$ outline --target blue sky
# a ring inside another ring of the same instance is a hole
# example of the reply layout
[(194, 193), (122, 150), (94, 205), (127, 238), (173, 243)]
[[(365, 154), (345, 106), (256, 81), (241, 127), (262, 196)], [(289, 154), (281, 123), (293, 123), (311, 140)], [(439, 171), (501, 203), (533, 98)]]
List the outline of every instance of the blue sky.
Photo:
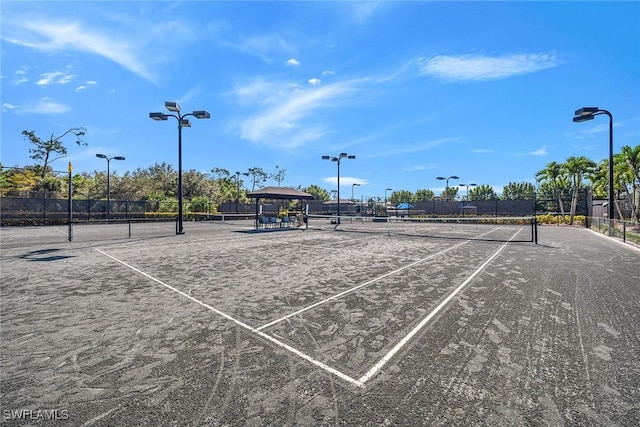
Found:
[(349, 193), (356, 182), (356, 196), (382, 196), (387, 188), (406, 190), (430, 189), (439, 194), (445, 185), (435, 177), (459, 175), (459, 183), (489, 184), (499, 193), (506, 183), (528, 181), (549, 162), (583, 155), (598, 161), (608, 157), (608, 122), (605, 115), (580, 125), (572, 123), (573, 111), (587, 105), (610, 110), (614, 117), (615, 147), (640, 144), (640, 2), (218, 2), (214, 1), (158, 2), (54, 2), (1, 2), (1, 162), (5, 167), (32, 164), (22, 130), (32, 130), (43, 139), (74, 127), (87, 127), (86, 146), (78, 147), (68, 138), (69, 157), (53, 163), (55, 170), (65, 170), (71, 160), (75, 172), (107, 169), (104, 160), (95, 157), (96, 153), (127, 158), (110, 166), (119, 174), (166, 161), (177, 169), (177, 121), (156, 122), (148, 118), (149, 112), (164, 111), (164, 101), (177, 101), (185, 112), (204, 109), (211, 113), (210, 120), (191, 119), (192, 127), (183, 129), (183, 169), (210, 172), (214, 167), (243, 172), (254, 166), (273, 174), (278, 166), (286, 171), (284, 185), (296, 187), (316, 184), (329, 191), (336, 188), (336, 164), (321, 159), (321, 155), (356, 154), (357, 159), (341, 161), (341, 190)]

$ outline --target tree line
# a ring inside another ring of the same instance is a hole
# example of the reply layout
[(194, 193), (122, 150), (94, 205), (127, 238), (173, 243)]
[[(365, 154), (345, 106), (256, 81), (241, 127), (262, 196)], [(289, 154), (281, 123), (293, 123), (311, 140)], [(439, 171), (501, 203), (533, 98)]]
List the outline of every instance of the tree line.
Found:
[[(567, 158), (564, 162), (551, 162), (535, 174), (536, 185), (530, 182), (511, 182), (504, 186), (499, 196), (490, 184), (466, 185), (465, 195), (460, 194), (458, 185), (447, 186), (439, 195), (428, 189), (420, 189), (414, 192), (406, 190), (394, 190), (387, 200), (393, 205), (438, 199), (443, 200), (487, 200), (546, 199), (557, 201), (558, 208), (562, 214), (568, 209), (571, 220), (575, 213), (579, 193), (589, 189), (595, 198), (607, 198), (609, 184), (608, 158), (597, 162), (583, 156)], [(29, 156), (35, 163), (21, 167), (4, 167), (0, 163), (0, 195), (4, 197), (34, 197), (34, 193), (63, 198), (68, 194), (67, 176), (53, 172), (52, 163), (66, 156), (68, 151), (63, 142), (72, 138), (77, 145), (86, 145), (83, 139), (87, 129), (79, 127), (70, 129), (58, 136), (52, 135), (47, 139), (40, 138), (32, 131), (22, 131), (23, 136), (29, 144)], [(214, 167), (209, 174), (190, 169), (183, 173), (183, 199), (200, 209), (213, 210), (224, 202), (248, 203), (247, 193), (272, 181), (279, 187), (286, 178), (286, 170), (277, 166), (270, 173), (257, 166), (242, 172), (233, 172), (221, 167)], [(177, 195), (177, 172), (172, 165), (163, 162), (121, 174), (111, 173), (109, 179), (111, 199), (140, 200), (155, 202), (159, 206), (167, 202), (175, 202)], [(636, 222), (640, 217), (640, 144), (634, 147), (624, 146), (614, 156), (614, 192), (618, 217), (623, 218), (620, 202), (621, 197), (628, 200), (631, 206), (632, 217)], [(107, 178), (105, 170), (92, 173), (82, 172), (72, 176), (73, 199), (107, 199)], [(298, 186), (299, 190), (312, 194), (318, 200), (330, 200), (332, 193), (314, 184), (306, 187)]]

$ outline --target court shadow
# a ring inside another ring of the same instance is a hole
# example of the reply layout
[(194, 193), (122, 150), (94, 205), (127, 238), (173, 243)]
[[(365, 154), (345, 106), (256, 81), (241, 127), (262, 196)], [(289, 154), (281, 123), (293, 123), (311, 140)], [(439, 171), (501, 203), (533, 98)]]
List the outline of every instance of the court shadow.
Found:
[(62, 249), (54, 248), (46, 249), (31, 251), (18, 257), (30, 261), (41, 262), (56, 261), (74, 257), (69, 255), (49, 255), (59, 251)]
[(246, 230), (233, 230), (237, 233), (248, 234), (260, 234), (269, 233), (290, 232), (303, 230), (302, 228), (296, 227), (284, 227), (280, 228), (265, 228)]

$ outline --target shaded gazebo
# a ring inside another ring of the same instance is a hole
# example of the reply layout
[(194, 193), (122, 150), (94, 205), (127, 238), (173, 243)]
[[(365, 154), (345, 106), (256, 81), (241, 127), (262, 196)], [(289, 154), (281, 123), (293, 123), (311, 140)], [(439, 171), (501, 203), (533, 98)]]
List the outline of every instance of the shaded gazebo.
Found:
[(256, 209), (255, 214), (255, 228), (257, 229), (259, 225), (259, 218), (260, 214), (259, 209), (259, 203), (260, 199), (294, 200), (313, 200), (314, 196), (308, 193), (300, 191), (296, 189), (288, 187), (276, 187), (270, 186), (248, 193), (247, 197), (255, 200)]

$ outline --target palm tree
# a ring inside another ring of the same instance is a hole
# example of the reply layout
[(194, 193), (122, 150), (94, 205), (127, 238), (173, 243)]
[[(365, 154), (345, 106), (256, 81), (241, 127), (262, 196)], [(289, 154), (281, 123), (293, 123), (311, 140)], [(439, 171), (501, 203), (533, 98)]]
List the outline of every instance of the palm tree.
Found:
[(640, 144), (634, 147), (626, 146), (621, 147), (621, 151), (620, 155), (622, 160), (626, 163), (627, 176), (627, 180), (624, 184), (628, 194), (628, 189), (627, 184), (630, 184), (632, 189), (631, 200), (632, 208), (635, 220), (640, 221), (640, 204), (636, 195), (636, 190), (640, 190)]
[(583, 181), (586, 175), (593, 172), (596, 167), (596, 163), (584, 156), (576, 157), (570, 156), (563, 165), (563, 170), (569, 175), (572, 191), (571, 207), (570, 212), (569, 224), (572, 225), (576, 211), (578, 199), (578, 195), (581, 188), (583, 188)]
[(563, 177), (563, 165), (554, 161), (552, 161), (546, 165), (544, 169), (536, 173), (536, 180), (538, 183), (545, 182), (552, 187), (553, 195), (557, 200), (559, 209), (563, 218), (565, 214), (564, 205), (559, 188), (559, 184)]

